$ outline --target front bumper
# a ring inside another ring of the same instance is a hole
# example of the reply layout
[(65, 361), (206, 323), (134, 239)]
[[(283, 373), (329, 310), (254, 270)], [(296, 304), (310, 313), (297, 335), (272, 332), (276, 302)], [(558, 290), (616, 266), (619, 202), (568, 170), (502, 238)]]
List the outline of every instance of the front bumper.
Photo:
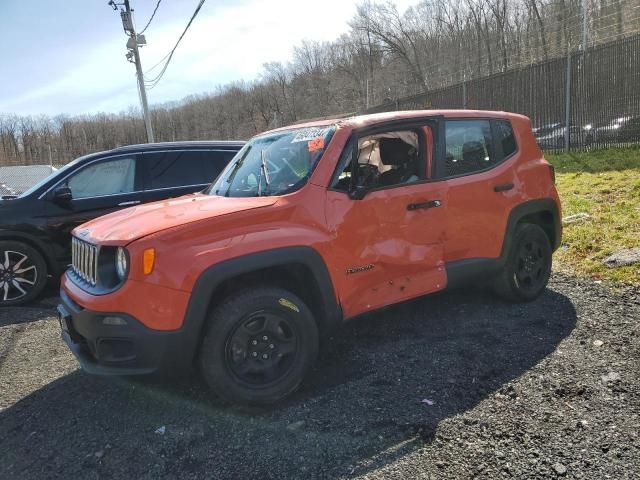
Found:
[[(191, 362), (191, 356), (181, 348), (184, 343), (184, 331), (162, 331), (150, 329), (130, 315), (115, 312), (111, 313), (97, 312), (85, 309), (73, 301), (63, 289), (60, 294), (61, 301), (57, 308), (62, 332), (62, 337), (78, 360), (82, 368), (89, 373), (105, 375), (133, 375), (150, 374), (160, 370), (171, 371), (189, 369)], [(115, 317), (127, 323), (113, 325)]]

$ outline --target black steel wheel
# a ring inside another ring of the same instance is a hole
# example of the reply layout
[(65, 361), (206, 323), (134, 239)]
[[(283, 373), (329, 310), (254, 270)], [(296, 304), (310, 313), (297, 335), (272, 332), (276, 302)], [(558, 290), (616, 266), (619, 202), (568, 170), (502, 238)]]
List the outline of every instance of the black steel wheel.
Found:
[(548, 264), (548, 261), (545, 255), (546, 250), (542, 242), (537, 238), (527, 238), (521, 244), (516, 257), (516, 263), (514, 275), (515, 282), (518, 288), (524, 290), (537, 290), (545, 285), (546, 281), (545, 275)]
[(551, 273), (552, 263), (552, 252), (549, 238), (542, 228), (534, 224), (524, 224), (517, 227), (505, 267), (496, 279), (494, 286), (496, 291), (503, 297), (511, 301), (530, 301), (538, 297), (545, 289)]
[(20, 305), (33, 300), (39, 295), (46, 284), (47, 278), (47, 269), (46, 264), (39, 252), (28, 245), (19, 242), (9, 241), (0, 241), (0, 306), (7, 306)]
[(283, 315), (279, 311), (262, 310), (250, 314), (239, 322), (238, 326), (228, 339), (225, 348), (225, 363), (238, 382), (248, 386), (256, 386), (260, 388), (277, 382), (289, 373), (298, 355), (299, 342), (296, 328), (291, 325), (291, 320), (288, 315)]
[(199, 354), (201, 371), (207, 384), (219, 397), (231, 403), (261, 405), (272, 404), (286, 397), (298, 388), (309, 368), (317, 357), (319, 339), (317, 326), (311, 312), (302, 300), (287, 290), (278, 288), (256, 287), (227, 297), (212, 312)]

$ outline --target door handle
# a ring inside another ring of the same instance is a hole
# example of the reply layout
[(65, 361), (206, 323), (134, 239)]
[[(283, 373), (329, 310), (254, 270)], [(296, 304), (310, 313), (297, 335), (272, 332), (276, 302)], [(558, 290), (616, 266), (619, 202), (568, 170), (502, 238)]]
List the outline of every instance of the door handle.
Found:
[(411, 211), (419, 209), (424, 209), (433, 208), (441, 206), (441, 201), (439, 200), (431, 200), (426, 202), (418, 203), (412, 203), (407, 206), (407, 210)]
[(118, 204), (119, 207), (130, 206), (136, 205), (141, 203), (141, 201), (137, 200), (133, 201), (128, 201), (122, 202)]
[(494, 186), (494, 191), (497, 192), (502, 192), (510, 190), (514, 188), (514, 184), (509, 182), (510, 183), (505, 183), (499, 184)]

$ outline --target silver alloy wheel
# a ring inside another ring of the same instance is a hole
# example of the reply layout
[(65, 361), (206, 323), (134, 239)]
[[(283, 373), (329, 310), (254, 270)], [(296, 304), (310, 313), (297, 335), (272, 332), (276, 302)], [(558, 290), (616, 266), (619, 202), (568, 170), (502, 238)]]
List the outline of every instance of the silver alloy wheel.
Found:
[(0, 266), (0, 298), (4, 301), (14, 301), (26, 296), (31, 288), (35, 285), (38, 279), (38, 272), (35, 264), (29, 259), (28, 255), (17, 251), (5, 250), (4, 257)]

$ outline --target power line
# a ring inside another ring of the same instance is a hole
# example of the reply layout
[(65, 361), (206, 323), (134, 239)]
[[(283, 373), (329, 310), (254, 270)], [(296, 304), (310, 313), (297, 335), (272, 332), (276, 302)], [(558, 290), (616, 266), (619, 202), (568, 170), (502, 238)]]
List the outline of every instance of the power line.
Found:
[[(191, 25), (193, 21), (199, 12), (202, 6), (205, 2), (205, 0), (200, 0), (191, 18), (171, 51), (163, 58), (166, 58), (166, 62), (161, 70), (155, 78), (146, 81), (146, 85), (151, 89), (155, 87), (159, 82), (166, 71), (170, 63), (174, 53), (183, 38)], [(154, 66), (152, 69), (156, 67)]]
[(150, 18), (146, 25), (138, 34), (143, 34), (149, 26), (153, 19), (155, 15), (162, 0), (158, 0), (156, 5)]
[(165, 61), (169, 54), (167, 54), (155, 64), (151, 67), (145, 72), (144, 71), (145, 75), (149, 73), (156, 68)]

